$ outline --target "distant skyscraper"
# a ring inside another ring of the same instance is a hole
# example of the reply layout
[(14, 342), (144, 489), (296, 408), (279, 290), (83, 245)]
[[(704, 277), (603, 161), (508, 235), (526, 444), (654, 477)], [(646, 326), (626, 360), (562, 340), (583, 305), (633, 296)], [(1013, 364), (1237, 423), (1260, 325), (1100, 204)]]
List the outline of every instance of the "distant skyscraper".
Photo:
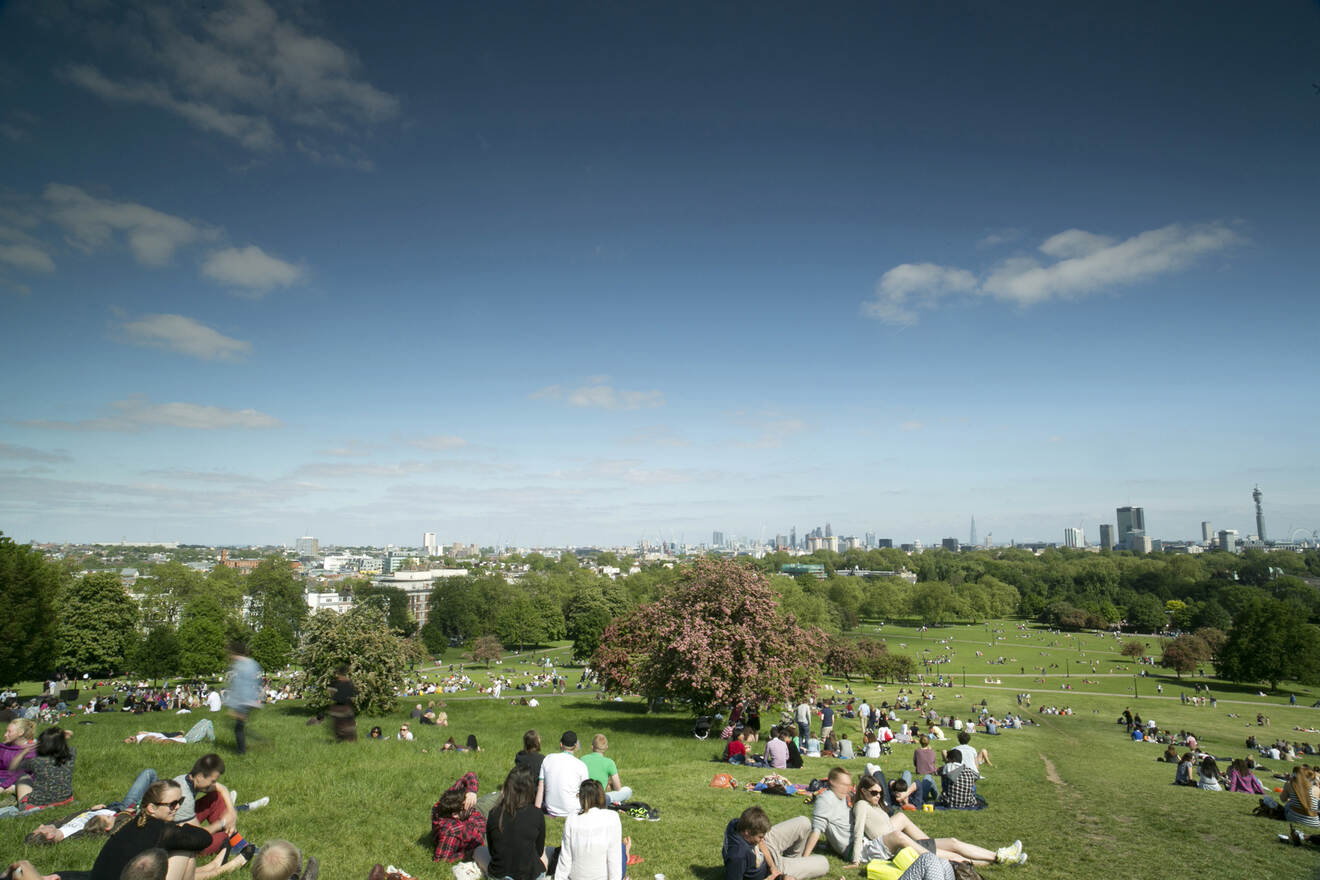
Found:
[(1215, 534), (1211, 521), (1202, 521), (1201, 525), (1202, 543), (1208, 545), (1214, 542)]
[(712, 534), (712, 547), (723, 547), (725, 543), (725, 537), (723, 532), (719, 531), (714, 531)]
[(1081, 548), (1085, 546), (1085, 536), (1082, 528), (1067, 527), (1064, 531), (1064, 543), (1067, 548)]
[(831, 524), (828, 521), (825, 525), (824, 537), (828, 538), (833, 536)]
[(791, 549), (797, 549), (796, 527), (795, 526), (790, 529), (789, 538), (789, 545)]
[(1264, 544), (1267, 540), (1261, 502), (1262, 498), (1262, 493), (1257, 485), (1253, 491), (1252, 496), (1255, 503), (1255, 507), (1257, 531), (1257, 539)]
[(1147, 554), (1153, 551), (1153, 541), (1142, 532), (1138, 531), (1129, 532), (1129, 547), (1133, 552), (1141, 554)]
[(882, 538), (877, 541), (879, 549), (892, 549), (894, 545), (892, 538)]
[(424, 532), (423, 539), (423, 545), (428, 556), (434, 556), (438, 555), (438, 547), (435, 533), (429, 532)]
[(319, 554), (319, 540), (315, 537), (309, 536), (305, 536), (297, 539), (295, 547), (297, 553), (301, 556), (313, 556)]
[(872, 532), (866, 532), (864, 538), (866, 549), (876, 549), (876, 535)]
[(943, 549), (955, 552), (959, 552), (959, 543), (958, 539), (951, 537), (947, 537), (942, 540), (941, 544)]
[(1220, 530), (1218, 534), (1219, 540), (1219, 549), (1232, 553), (1237, 553), (1237, 544), (1238, 532), (1235, 530)]
[(1144, 509), (1140, 507), (1125, 506), (1116, 509), (1119, 541), (1126, 547), (1129, 543), (1128, 537), (1133, 531), (1145, 532), (1146, 528), (1144, 520)]
[(1110, 524), (1101, 524), (1099, 528), (1100, 530), (1100, 548), (1105, 549), (1112, 550), (1115, 544), (1114, 535), (1114, 526)]
[(969, 540), (968, 544), (973, 547), (977, 546), (977, 535), (974, 515), (970, 517), (970, 527)]

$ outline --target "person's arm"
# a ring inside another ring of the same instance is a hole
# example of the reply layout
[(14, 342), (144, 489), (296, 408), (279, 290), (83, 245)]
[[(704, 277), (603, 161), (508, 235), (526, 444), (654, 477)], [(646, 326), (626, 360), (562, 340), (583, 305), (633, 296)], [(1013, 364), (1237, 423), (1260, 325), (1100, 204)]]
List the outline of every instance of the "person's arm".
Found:
[(844, 867), (855, 867), (860, 864), (861, 854), (865, 839), (866, 818), (869, 804), (859, 798), (853, 809), (852, 838), (848, 861), (850, 865)]
[(781, 876), (778, 866), (775, 862), (768, 846), (767, 846), (763, 840), (756, 846), (762, 854), (764, 861), (766, 873), (761, 880), (774, 880)]
[(608, 782), (608, 788), (612, 791), (617, 791), (622, 788), (619, 777), (617, 773), (610, 775)]
[(802, 856), (805, 857), (811, 856), (814, 852), (815, 847), (820, 837), (820, 833), (817, 829), (813, 827), (811, 832), (804, 845), (802, 851)]
[(569, 880), (572, 866), (572, 852), (573, 830), (574, 823), (566, 820), (564, 824), (558, 861), (555, 874), (555, 880)]
[(538, 857), (544, 868), (549, 866), (546, 860), (545, 847), (545, 820), (543, 814), (537, 813), (536, 815), (538, 830), (536, 842), (536, 850)]
[(534, 802), (534, 806), (539, 809), (543, 809), (543, 802), (545, 786), (543, 776), (538, 782), (536, 796)]

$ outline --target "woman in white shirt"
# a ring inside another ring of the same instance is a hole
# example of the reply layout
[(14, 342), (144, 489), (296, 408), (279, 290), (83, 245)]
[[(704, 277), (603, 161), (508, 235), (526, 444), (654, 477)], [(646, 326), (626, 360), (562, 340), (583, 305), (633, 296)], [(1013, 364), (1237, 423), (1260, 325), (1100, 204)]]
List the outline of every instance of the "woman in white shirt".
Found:
[(588, 779), (582, 783), (578, 793), (581, 812), (565, 819), (562, 841), (555, 873), (555, 880), (622, 880), (632, 839), (622, 837), (621, 823), (617, 812), (606, 809), (606, 796), (602, 785), (597, 781)]

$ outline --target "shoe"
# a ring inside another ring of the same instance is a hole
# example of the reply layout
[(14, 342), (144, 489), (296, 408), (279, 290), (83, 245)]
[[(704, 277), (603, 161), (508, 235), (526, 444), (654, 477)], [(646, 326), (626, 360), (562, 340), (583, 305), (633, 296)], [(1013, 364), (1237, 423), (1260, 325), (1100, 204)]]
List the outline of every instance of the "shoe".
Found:
[(245, 805), (248, 811), (259, 809), (269, 804), (270, 800), (269, 796), (264, 796)]
[(1011, 845), (1002, 847), (996, 851), (996, 862), (1007, 864), (1018, 863), (1022, 853), (1022, 845), (1020, 839)]
[(1019, 865), (1025, 865), (1028, 859), (1028, 855), (1023, 851), (1019, 856), (1016, 863)]

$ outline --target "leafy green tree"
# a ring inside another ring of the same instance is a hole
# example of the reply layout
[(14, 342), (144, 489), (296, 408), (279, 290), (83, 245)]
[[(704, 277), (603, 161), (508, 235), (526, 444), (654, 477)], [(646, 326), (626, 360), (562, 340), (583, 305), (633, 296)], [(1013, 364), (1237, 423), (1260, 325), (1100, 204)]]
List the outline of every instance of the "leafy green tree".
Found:
[(488, 668), (491, 662), (500, 659), (504, 652), (504, 648), (497, 637), (490, 635), (478, 637), (473, 650), (473, 660), (479, 662), (485, 662)]
[(651, 705), (660, 698), (674, 699), (701, 709), (746, 698), (774, 703), (812, 695), (816, 689), (826, 649), (826, 635), (817, 628), (801, 628), (792, 617), (783, 613), (777, 596), (762, 574), (735, 561), (701, 560), (682, 568), (678, 583), (657, 600), (641, 606), (610, 625), (592, 663), (608, 690), (642, 693)]
[(122, 585), (117, 573), (101, 572), (87, 575), (69, 584), (63, 592), (59, 637), (60, 649), (58, 665), (71, 670), (99, 675), (124, 670), (128, 653), (135, 637), (137, 607)]
[(164, 623), (158, 623), (149, 630), (144, 637), (138, 640), (130, 652), (129, 665), (133, 672), (152, 680), (159, 680), (179, 673), (181, 666), (180, 644), (174, 628)]
[(286, 629), (280, 626), (267, 626), (254, 634), (248, 644), (249, 655), (265, 670), (272, 671), (281, 669), (288, 665), (294, 647)]
[(1146, 647), (1144, 643), (1138, 640), (1129, 640), (1124, 642), (1121, 647), (1120, 654), (1125, 657), (1138, 658), (1145, 656), (1146, 652)]
[(347, 666), (350, 679), (357, 689), (356, 710), (369, 715), (384, 715), (395, 707), (411, 653), (404, 640), (395, 634), (380, 608), (367, 605), (355, 607), (341, 614), (331, 611), (322, 611), (308, 618), (297, 658), (303, 668), (306, 683), (307, 705), (313, 711), (323, 710), (331, 703), (330, 691), (338, 667)]
[(1161, 660), (1161, 665), (1175, 670), (1179, 678), (1185, 673), (1189, 673), (1195, 670), (1199, 663), (1210, 658), (1210, 650), (1203, 640), (1193, 634), (1181, 634), (1165, 646)]
[(929, 625), (943, 623), (953, 619), (957, 608), (956, 598), (949, 584), (941, 580), (932, 580), (918, 583), (912, 597), (911, 604), (912, 613), (924, 624)]
[(1127, 629), (1139, 632), (1146, 632), (1150, 633), (1162, 631), (1167, 624), (1167, 617), (1163, 601), (1158, 598), (1153, 594), (1138, 594), (1135, 602), (1128, 607), (1126, 615)]
[(40, 552), (29, 546), (17, 544), (0, 532), (0, 603), (5, 610), (0, 626), (0, 686), (42, 676), (51, 670), (58, 650), (59, 619), (57, 612), (61, 581), (61, 569), (59, 565), (44, 558)]
[(251, 597), (250, 616), (254, 629), (259, 630), (272, 625), (280, 628), (290, 643), (294, 643), (308, 614), (308, 610), (303, 588), (296, 580), (291, 563), (285, 558), (272, 555), (263, 559), (247, 577), (246, 584), (247, 593)]
[(566, 610), (567, 637), (573, 640), (573, 655), (575, 659), (584, 660), (590, 658), (599, 646), (602, 635), (614, 617), (612, 610), (603, 592), (599, 590), (584, 589), (577, 592), (570, 601)]
[(141, 594), (140, 606), (142, 623), (149, 628), (162, 624), (172, 627), (177, 626), (182, 607), (198, 592), (204, 588), (205, 578), (199, 573), (176, 561), (154, 565), (149, 576), (138, 580), (134, 588)]
[(388, 624), (400, 635), (406, 637), (412, 635), (416, 630), (416, 624), (410, 613), (407, 593), (399, 587), (375, 585), (368, 582), (355, 585), (353, 589), (355, 603), (374, 604), (385, 612)]
[(1217, 654), (1216, 669), (1220, 676), (1236, 682), (1267, 681), (1273, 691), (1282, 680), (1295, 680), (1305, 684), (1320, 683), (1320, 629), (1300, 619), (1291, 604), (1261, 596), (1240, 611), (1223, 647)]
[(177, 635), (179, 646), (179, 667), (183, 674), (195, 677), (211, 676), (224, 670), (227, 665), (227, 647), (229, 640), (230, 618), (216, 597), (207, 591), (193, 598), (181, 611), (181, 621)]

